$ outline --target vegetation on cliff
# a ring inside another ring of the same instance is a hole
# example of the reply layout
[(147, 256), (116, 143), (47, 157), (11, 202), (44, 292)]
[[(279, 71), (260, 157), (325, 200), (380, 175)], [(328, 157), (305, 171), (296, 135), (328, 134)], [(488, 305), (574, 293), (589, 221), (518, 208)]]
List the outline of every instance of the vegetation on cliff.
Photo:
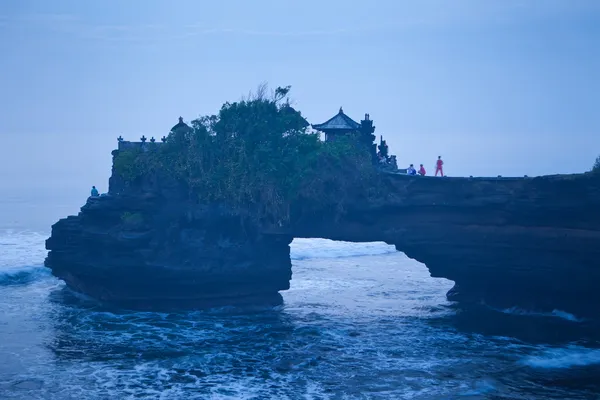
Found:
[(164, 144), (149, 143), (150, 151), (133, 150), (121, 151), (115, 156), (114, 171), (125, 182), (132, 186), (150, 176), (165, 173), (180, 182), (184, 182), (192, 199), (202, 202), (221, 202), (236, 208), (248, 209), (260, 217), (276, 222), (286, 221), (290, 216), (290, 206), (294, 201), (317, 202), (321, 205), (331, 205), (340, 213), (350, 197), (368, 196), (374, 174), (370, 147), (361, 142), (361, 138), (350, 137), (332, 142), (322, 142), (318, 134), (309, 132), (309, 125), (299, 112), (292, 107), (288, 99), (289, 87), (278, 88), (268, 96), (264, 86), (254, 94), (240, 101), (224, 104), (217, 115), (204, 116), (192, 121), (190, 129), (173, 129)]
[(600, 174), (600, 157), (599, 155), (596, 159), (591, 171), (591, 172), (595, 173)]

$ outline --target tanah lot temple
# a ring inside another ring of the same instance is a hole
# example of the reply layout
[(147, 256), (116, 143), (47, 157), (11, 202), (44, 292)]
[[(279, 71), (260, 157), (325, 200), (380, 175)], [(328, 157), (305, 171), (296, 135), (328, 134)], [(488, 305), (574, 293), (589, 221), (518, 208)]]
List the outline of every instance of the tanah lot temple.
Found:
[[(375, 163), (382, 169), (393, 172), (398, 171), (396, 157), (395, 155), (390, 156), (388, 145), (381, 135), (379, 145), (374, 144), (375, 136), (373, 135), (375, 128), (369, 114), (365, 114), (365, 118), (359, 123), (355, 121), (344, 113), (340, 106), (339, 112), (324, 123), (311, 125), (312, 128), (325, 134), (325, 141), (333, 141), (342, 136), (351, 135), (357, 135), (367, 143), (372, 145), (371, 152)], [(166, 142), (167, 138), (164, 136), (158, 141), (152, 136), (149, 140), (143, 135), (138, 143), (124, 140), (120, 135), (118, 139), (118, 150), (137, 148), (147, 151), (151, 146)], [(193, 130), (189, 125), (184, 122), (182, 117), (179, 117), (178, 123), (171, 128), (170, 132), (187, 131)]]

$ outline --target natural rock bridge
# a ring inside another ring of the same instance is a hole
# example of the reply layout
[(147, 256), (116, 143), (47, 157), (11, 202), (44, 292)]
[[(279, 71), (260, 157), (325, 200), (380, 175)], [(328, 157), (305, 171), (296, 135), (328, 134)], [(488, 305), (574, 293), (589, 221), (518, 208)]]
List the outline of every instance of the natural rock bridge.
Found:
[(206, 206), (193, 205), (176, 196), (177, 189), (152, 186), (133, 192), (122, 192), (112, 177), (110, 195), (88, 200), (79, 215), (66, 218), (54, 225), (46, 246), (50, 250), (46, 263), (57, 277), (64, 279), (71, 288), (99, 299), (136, 307), (149, 307), (170, 304), (249, 302), (280, 298), (279, 291), (288, 289), (292, 273), (288, 246), (294, 238), (324, 238), (357, 242), (382, 241), (395, 245), (398, 250), (426, 265), (433, 277), (442, 277), (455, 281), (455, 286), (448, 294), (449, 298), (466, 304), (483, 302), (498, 307), (518, 306), (545, 310), (560, 309), (583, 316), (596, 314), (595, 304), (600, 304), (600, 211), (600, 179), (590, 174), (528, 178), (430, 178), (389, 175), (384, 180), (386, 195), (381, 201), (357, 202), (337, 221), (327, 211), (314, 208), (288, 226), (262, 226), (245, 223), (242, 217), (216, 205)]

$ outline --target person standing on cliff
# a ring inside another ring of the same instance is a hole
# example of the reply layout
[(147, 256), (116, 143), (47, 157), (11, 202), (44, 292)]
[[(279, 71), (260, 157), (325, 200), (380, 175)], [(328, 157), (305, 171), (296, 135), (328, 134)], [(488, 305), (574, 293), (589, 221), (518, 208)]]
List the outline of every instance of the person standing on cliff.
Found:
[(435, 176), (437, 176), (439, 172), (442, 177), (444, 176), (443, 171), (443, 162), (440, 155), (439, 157), (438, 155), (438, 159), (436, 163), (436, 167)]
[(426, 170), (424, 168), (423, 164), (420, 164), (420, 168), (418, 172), (420, 174), (418, 175), (425, 176), (426, 174)]
[(91, 197), (98, 197), (99, 195), (99, 193), (95, 186), (92, 186), (91, 193)]

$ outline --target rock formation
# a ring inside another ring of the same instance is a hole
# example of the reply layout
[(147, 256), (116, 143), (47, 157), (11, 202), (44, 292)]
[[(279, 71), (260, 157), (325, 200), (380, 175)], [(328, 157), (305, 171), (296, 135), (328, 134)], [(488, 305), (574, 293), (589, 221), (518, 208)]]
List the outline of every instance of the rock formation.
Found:
[(54, 275), (64, 280), (72, 289), (98, 299), (136, 308), (157, 308), (181, 305), (192, 306), (197, 302), (210, 305), (219, 305), (240, 302), (278, 302), (281, 298), (277, 291), (288, 289), (291, 276), (289, 245), (291, 237), (262, 235), (251, 226), (245, 226), (242, 218), (220, 207), (188, 207), (183, 203), (167, 203), (155, 197), (104, 196), (89, 199), (79, 215), (61, 220), (53, 226), (52, 235), (47, 241), (49, 252), (46, 265), (51, 267)]
[(389, 174), (384, 176), (378, 184), (380, 195), (369, 199), (356, 194), (357, 200), (341, 214), (331, 214), (327, 205), (299, 202), (291, 206), (294, 216), (288, 225), (263, 225), (223, 205), (204, 205), (191, 202), (181, 187), (166, 185), (159, 179), (136, 188), (126, 188), (115, 177), (111, 178), (109, 195), (90, 199), (79, 214), (56, 222), (47, 243), (48, 255), (46, 265), (73, 289), (99, 299), (136, 307), (206, 303), (213, 304), (278, 300), (278, 291), (288, 289), (291, 276), (289, 244), (294, 237), (315, 237), (351, 241), (386, 241), (427, 266), (433, 276), (454, 280), (455, 286), (448, 294), (449, 298), (466, 304), (483, 302), (496, 307), (519, 307), (544, 310), (560, 309), (583, 316), (596, 315), (595, 305), (600, 303), (600, 211), (600, 178), (589, 174), (512, 179), (494, 178), (449, 178), (413, 177)]
[(289, 245), (293, 238), (284, 235), (265, 236), (241, 214), (219, 205), (200, 205), (191, 203), (184, 189), (161, 177), (134, 188), (127, 188), (113, 171), (108, 195), (89, 198), (79, 214), (59, 221), (52, 227), (52, 234), (45, 244), (49, 252), (45, 264), (72, 289), (98, 299), (133, 308), (158, 308), (174, 306), (217, 305), (237, 303), (274, 303), (282, 301), (278, 291), (288, 289), (291, 276)]
[(531, 310), (563, 310), (582, 316), (598, 316), (597, 305), (600, 301), (600, 212), (596, 209), (600, 203), (600, 178), (589, 174), (529, 178), (427, 178), (392, 175), (388, 177), (386, 190), (388, 194), (380, 203), (373, 203), (351, 210), (343, 219), (295, 227), (290, 234), (296, 237), (323, 237), (340, 240), (363, 241), (381, 240), (394, 245), (408, 256), (425, 264), (433, 277), (442, 277), (455, 281), (455, 286), (448, 294), (449, 299), (465, 303), (484, 303), (493, 307), (506, 308), (516, 306)]

